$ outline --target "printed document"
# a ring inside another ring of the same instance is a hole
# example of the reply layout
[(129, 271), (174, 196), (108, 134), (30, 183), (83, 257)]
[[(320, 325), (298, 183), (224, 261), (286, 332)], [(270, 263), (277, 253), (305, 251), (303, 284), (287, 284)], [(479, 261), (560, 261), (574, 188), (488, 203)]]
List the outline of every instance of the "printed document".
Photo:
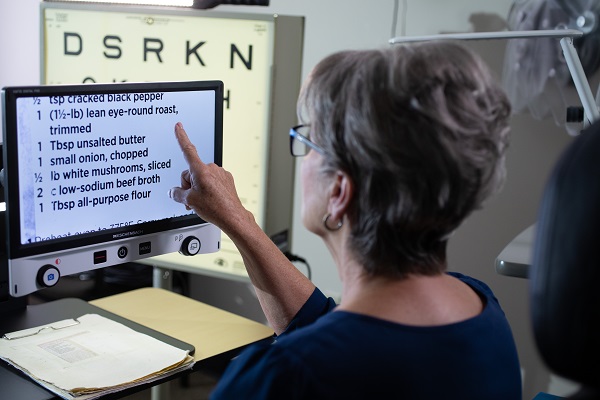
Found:
[(39, 327), (6, 334), (0, 341), (0, 358), (32, 377), (37, 382), (65, 399), (90, 400), (129, 387), (159, 379), (193, 366), (193, 359), (188, 352), (158, 340), (105, 317), (95, 314), (87, 314), (75, 319), (65, 320)]

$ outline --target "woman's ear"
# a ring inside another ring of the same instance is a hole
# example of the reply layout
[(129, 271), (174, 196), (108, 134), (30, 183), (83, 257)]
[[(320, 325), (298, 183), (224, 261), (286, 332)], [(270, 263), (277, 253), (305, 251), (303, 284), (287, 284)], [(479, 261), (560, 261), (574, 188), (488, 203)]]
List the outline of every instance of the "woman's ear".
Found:
[(337, 171), (331, 185), (328, 208), (330, 214), (333, 221), (341, 221), (347, 212), (354, 195), (354, 183), (347, 174), (341, 171)]

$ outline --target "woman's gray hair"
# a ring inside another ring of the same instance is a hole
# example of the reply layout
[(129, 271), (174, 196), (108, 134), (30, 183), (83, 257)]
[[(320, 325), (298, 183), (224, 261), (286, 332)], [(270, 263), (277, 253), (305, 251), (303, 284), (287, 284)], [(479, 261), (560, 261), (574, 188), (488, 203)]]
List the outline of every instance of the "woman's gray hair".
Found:
[(500, 187), (505, 175), (504, 157), (508, 142), (510, 105), (504, 92), (496, 83), (480, 58), (465, 47), (452, 42), (427, 42), (414, 45), (400, 45), (381, 50), (345, 51), (328, 56), (316, 66), (301, 93), (298, 104), (298, 114), (311, 128), (311, 138), (325, 150), (324, 173), (340, 170), (348, 174), (355, 186), (355, 194), (346, 216), (352, 225), (350, 246), (368, 274), (403, 277), (410, 273), (429, 275), (436, 274), (446, 269), (446, 244), (449, 237), (468, 215)]

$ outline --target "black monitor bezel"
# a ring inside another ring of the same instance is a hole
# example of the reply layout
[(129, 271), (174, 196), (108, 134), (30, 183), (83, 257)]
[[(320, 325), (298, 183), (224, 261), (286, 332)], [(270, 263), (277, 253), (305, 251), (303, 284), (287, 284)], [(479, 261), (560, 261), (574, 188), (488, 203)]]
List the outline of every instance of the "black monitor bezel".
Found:
[(224, 93), (223, 82), (215, 80), (201, 81), (147, 82), (101, 84), (95, 83), (85, 84), (22, 86), (6, 87), (2, 89), (3, 117), (3, 139), (2, 148), (4, 164), (3, 177), (4, 194), (6, 205), (6, 222), (7, 252), (8, 260), (39, 255), (104, 243), (109, 243), (126, 238), (174, 230), (207, 223), (195, 214), (115, 228), (97, 232), (25, 244), (21, 244), (19, 192), (17, 138), (16, 99), (24, 97), (82, 94), (164, 92), (206, 90), (215, 90), (215, 133), (214, 142), (215, 146), (214, 163), (222, 167), (223, 139), (223, 99)]

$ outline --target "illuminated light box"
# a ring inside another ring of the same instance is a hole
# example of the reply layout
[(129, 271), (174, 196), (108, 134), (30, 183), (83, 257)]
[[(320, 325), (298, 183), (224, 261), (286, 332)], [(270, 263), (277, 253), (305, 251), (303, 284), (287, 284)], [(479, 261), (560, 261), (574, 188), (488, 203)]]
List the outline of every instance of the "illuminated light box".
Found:
[[(190, 80), (219, 80), (224, 82), (223, 166), (234, 174), (239, 195), (245, 207), (253, 213), (258, 223), (282, 250), (290, 250), (294, 177), (294, 160), (289, 154), (289, 128), (296, 123), (296, 100), (300, 88), (304, 21), (302, 17), (237, 13), (131, 6), (41, 3), (42, 50), (42, 82), (48, 84), (137, 81)], [(198, 256), (180, 261), (201, 267), (206, 274), (248, 279), (241, 256), (229, 238), (223, 235), (219, 253)]]

